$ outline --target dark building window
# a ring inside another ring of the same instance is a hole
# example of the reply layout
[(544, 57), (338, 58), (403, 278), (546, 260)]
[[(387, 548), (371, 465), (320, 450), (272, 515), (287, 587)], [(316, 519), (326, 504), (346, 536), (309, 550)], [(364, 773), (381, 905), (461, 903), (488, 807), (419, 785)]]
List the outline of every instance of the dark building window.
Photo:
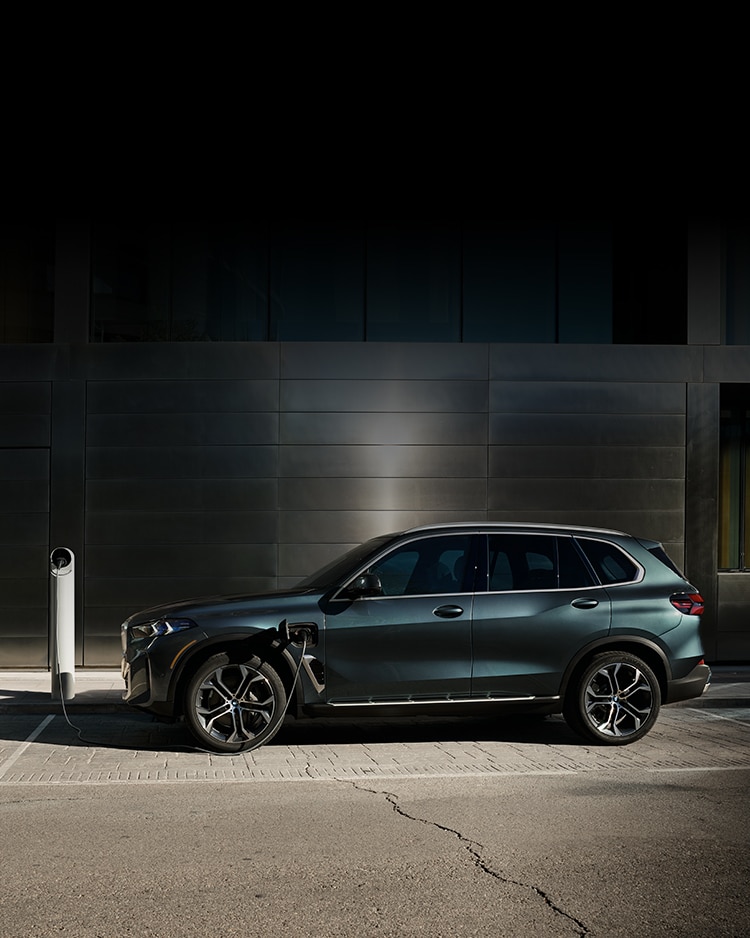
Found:
[(725, 274), (725, 335), (723, 341), (728, 345), (750, 345), (750, 221), (736, 221), (728, 224), (726, 231)]
[(361, 341), (364, 337), (365, 258), (365, 234), (363, 225), (349, 222), (317, 224), (298, 222), (273, 227), (271, 235), (270, 268), (271, 328), (269, 337), (273, 340), (320, 340)]
[(0, 343), (29, 343), (53, 341), (54, 277), (54, 228), (52, 224), (6, 223), (0, 226)]
[(750, 385), (724, 385), (721, 390), (719, 525), (719, 568), (723, 570), (746, 570), (750, 565)]
[(289, 341), (293, 340), (681, 344), (687, 340), (687, 242), (685, 225), (646, 223), (638, 226), (597, 220), (551, 221), (522, 219), (480, 222), (344, 221), (145, 223), (139, 226), (94, 225), (92, 236), (92, 341)]
[(613, 340), (619, 344), (686, 344), (687, 338), (687, 224), (678, 222), (665, 222), (645, 217), (641, 222), (615, 223), (613, 243)]
[(463, 340), (473, 342), (556, 342), (556, 241), (554, 224), (521, 221), (468, 226), (464, 236), (464, 317)]
[(429, 224), (404, 221), (387, 224), (370, 224), (367, 229), (365, 338), (372, 341), (424, 341), (457, 342), (461, 340), (461, 250), (460, 227), (437, 223)]
[(583, 343), (612, 343), (612, 280), (611, 225), (602, 221), (577, 222), (521, 221), (468, 225), (463, 236), (463, 340), (488, 342)]
[(94, 225), (92, 235), (92, 341), (247, 341), (268, 339), (268, 271), (265, 227), (242, 224), (201, 222), (173, 224), (149, 223), (139, 226)]
[(611, 344), (613, 340), (613, 257), (612, 224), (600, 221), (580, 222), (559, 224), (557, 240), (557, 310), (558, 314), (557, 341), (561, 343), (597, 343)]

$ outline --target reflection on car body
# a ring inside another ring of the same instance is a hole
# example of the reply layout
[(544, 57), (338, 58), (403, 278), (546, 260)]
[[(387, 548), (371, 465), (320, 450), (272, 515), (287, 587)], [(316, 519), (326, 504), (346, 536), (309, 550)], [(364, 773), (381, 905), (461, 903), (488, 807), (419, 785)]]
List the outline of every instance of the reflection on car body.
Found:
[(514, 712), (563, 713), (570, 726), (586, 739), (606, 744), (633, 743), (652, 728), (662, 704), (701, 695), (710, 677), (698, 633), (703, 600), (658, 543), (614, 531), (566, 526), (478, 523), (427, 526), (372, 539), (348, 552), (290, 590), (262, 594), (189, 600), (147, 610), (130, 617), (122, 626), (124, 697), (132, 705), (165, 718), (184, 717), (200, 745), (223, 753), (254, 749), (273, 738), (288, 711), (298, 717), (346, 715)]

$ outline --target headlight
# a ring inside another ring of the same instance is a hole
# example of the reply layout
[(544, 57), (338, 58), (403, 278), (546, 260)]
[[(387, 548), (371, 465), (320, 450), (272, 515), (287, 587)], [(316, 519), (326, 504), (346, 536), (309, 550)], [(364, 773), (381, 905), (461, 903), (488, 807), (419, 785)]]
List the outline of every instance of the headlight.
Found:
[(131, 626), (130, 632), (133, 640), (136, 641), (146, 639), (151, 639), (197, 627), (196, 623), (190, 619), (184, 618), (175, 618), (165, 617), (153, 621), (140, 624), (135, 626)]

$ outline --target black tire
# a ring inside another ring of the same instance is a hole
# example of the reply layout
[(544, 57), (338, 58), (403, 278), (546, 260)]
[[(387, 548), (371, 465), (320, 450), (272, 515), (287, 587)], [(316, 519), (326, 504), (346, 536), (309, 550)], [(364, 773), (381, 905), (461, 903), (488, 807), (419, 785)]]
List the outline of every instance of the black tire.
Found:
[(219, 752), (234, 752), (247, 751), (260, 747), (273, 737), (283, 723), (286, 707), (286, 693), (284, 685), (274, 668), (259, 658), (253, 657), (246, 661), (236, 661), (226, 654), (217, 654), (208, 659), (195, 673), (188, 684), (185, 696), (185, 716), (191, 731), (202, 747)]
[(567, 694), (564, 709), (565, 719), (574, 731), (591, 741), (608, 745), (625, 745), (640, 739), (649, 732), (657, 719), (661, 703), (660, 685), (652, 669), (637, 656), (623, 652), (605, 652), (594, 657), (579, 675)]

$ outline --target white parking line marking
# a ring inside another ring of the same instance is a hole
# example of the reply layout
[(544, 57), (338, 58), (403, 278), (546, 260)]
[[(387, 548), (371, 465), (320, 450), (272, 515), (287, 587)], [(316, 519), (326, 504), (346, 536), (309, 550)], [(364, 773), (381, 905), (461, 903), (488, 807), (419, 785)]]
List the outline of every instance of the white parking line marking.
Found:
[(740, 766), (699, 766), (665, 767), (650, 768), (645, 771), (653, 773), (670, 773), (705, 772), (749, 771), (750, 767), (745, 764)]
[(27, 738), (24, 742), (0, 769), (0, 780), (35, 739), (41, 734), (46, 727), (54, 718), (55, 714), (50, 714), (45, 718)]
[(694, 713), (699, 713), (702, 715), (716, 719), (723, 720), (743, 726), (750, 726), (750, 722), (722, 715), (703, 708), (688, 708)]

